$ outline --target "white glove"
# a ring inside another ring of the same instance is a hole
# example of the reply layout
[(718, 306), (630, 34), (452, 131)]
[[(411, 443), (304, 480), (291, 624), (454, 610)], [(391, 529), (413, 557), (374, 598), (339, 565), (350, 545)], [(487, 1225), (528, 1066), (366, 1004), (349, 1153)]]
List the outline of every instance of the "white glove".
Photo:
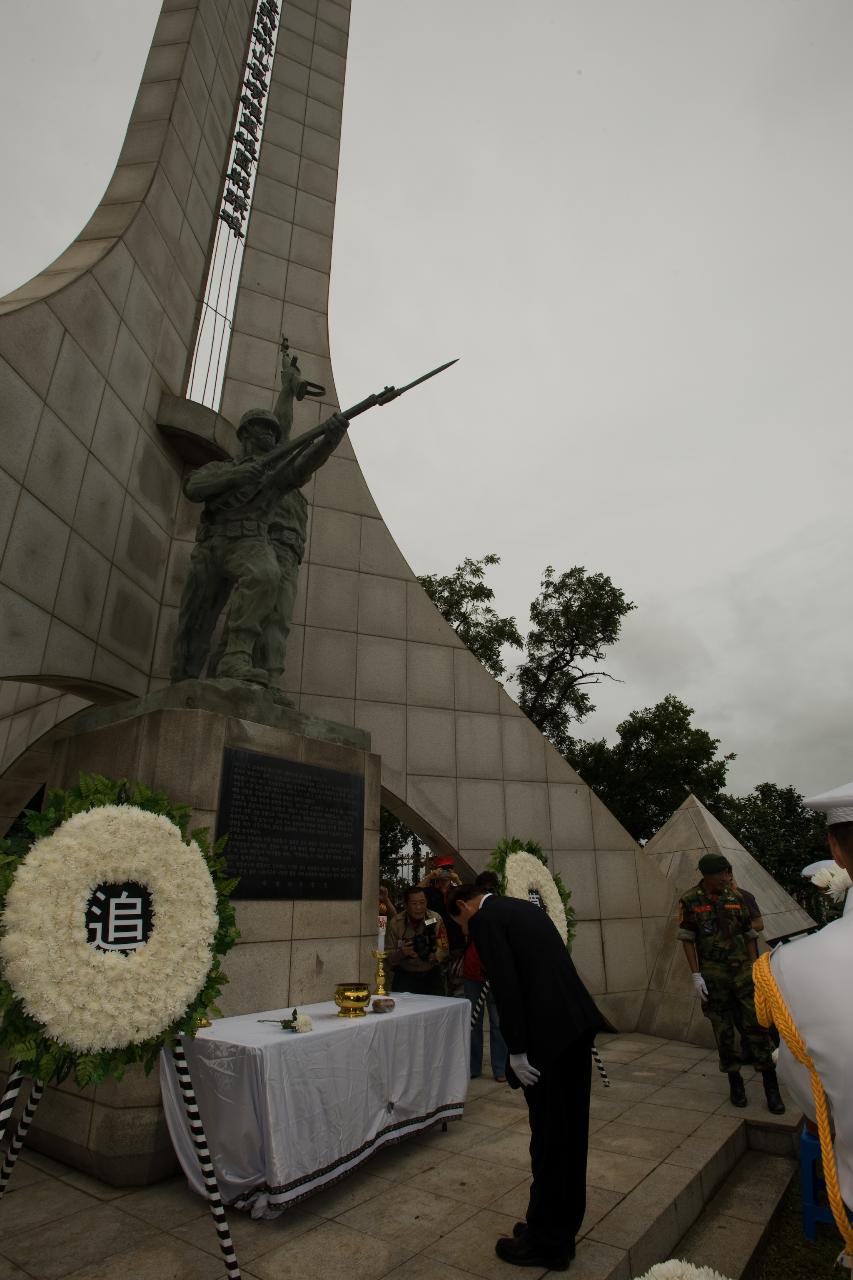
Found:
[(511, 1054), (508, 1060), (514, 1073), (522, 1085), (526, 1087), (531, 1087), (536, 1084), (541, 1073), (529, 1063), (526, 1053)]
[(708, 1000), (709, 996), (708, 990), (702, 974), (698, 972), (695, 972), (691, 975), (696, 992), (704, 1003)]

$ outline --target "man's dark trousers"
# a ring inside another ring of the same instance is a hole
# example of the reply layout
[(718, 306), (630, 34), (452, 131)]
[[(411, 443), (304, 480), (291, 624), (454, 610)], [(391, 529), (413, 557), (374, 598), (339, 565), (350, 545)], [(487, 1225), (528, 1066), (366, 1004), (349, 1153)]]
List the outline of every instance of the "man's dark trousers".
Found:
[(590, 1038), (585, 1037), (568, 1047), (543, 1069), (536, 1084), (524, 1090), (531, 1130), (530, 1148), (532, 1175), (529, 1204), (526, 1217), (529, 1239), (539, 1245), (545, 1255), (561, 1258), (571, 1253), (585, 1213), (591, 1067)]

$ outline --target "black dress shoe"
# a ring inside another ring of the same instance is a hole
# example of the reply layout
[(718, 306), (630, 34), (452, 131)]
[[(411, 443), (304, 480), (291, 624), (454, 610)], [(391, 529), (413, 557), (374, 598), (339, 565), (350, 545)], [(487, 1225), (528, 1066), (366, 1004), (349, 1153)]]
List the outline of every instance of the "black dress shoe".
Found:
[[(513, 1238), (519, 1238), (525, 1236), (529, 1229), (526, 1220), (516, 1222), (513, 1227)], [(569, 1260), (574, 1259), (576, 1250), (573, 1243), (569, 1250)]]
[(512, 1265), (540, 1267), (548, 1270), (559, 1271), (567, 1270), (574, 1255), (574, 1248), (562, 1254), (553, 1254), (545, 1251), (525, 1234), (511, 1238), (503, 1237), (496, 1242), (495, 1251), (500, 1259)]

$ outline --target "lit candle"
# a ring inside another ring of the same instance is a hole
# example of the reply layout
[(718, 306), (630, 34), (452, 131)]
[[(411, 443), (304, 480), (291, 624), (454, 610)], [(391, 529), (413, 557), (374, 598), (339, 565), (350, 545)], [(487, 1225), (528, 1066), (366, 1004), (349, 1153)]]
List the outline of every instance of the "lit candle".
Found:
[(377, 950), (381, 952), (385, 950), (385, 939), (387, 920), (387, 916), (381, 914), (378, 919), (379, 925), (378, 939), (377, 946)]

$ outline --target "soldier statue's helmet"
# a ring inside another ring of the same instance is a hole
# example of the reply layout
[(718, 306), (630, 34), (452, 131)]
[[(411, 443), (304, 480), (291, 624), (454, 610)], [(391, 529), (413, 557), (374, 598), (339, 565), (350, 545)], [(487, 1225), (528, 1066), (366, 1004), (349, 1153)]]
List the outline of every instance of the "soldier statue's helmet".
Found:
[(242, 415), (237, 430), (238, 438), (242, 439), (246, 429), (251, 423), (262, 423), (268, 425), (275, 433), (277, 444), (281, 439), (281, 425), (275, 414), (270, 410), (259, 408), (249, 410)]

